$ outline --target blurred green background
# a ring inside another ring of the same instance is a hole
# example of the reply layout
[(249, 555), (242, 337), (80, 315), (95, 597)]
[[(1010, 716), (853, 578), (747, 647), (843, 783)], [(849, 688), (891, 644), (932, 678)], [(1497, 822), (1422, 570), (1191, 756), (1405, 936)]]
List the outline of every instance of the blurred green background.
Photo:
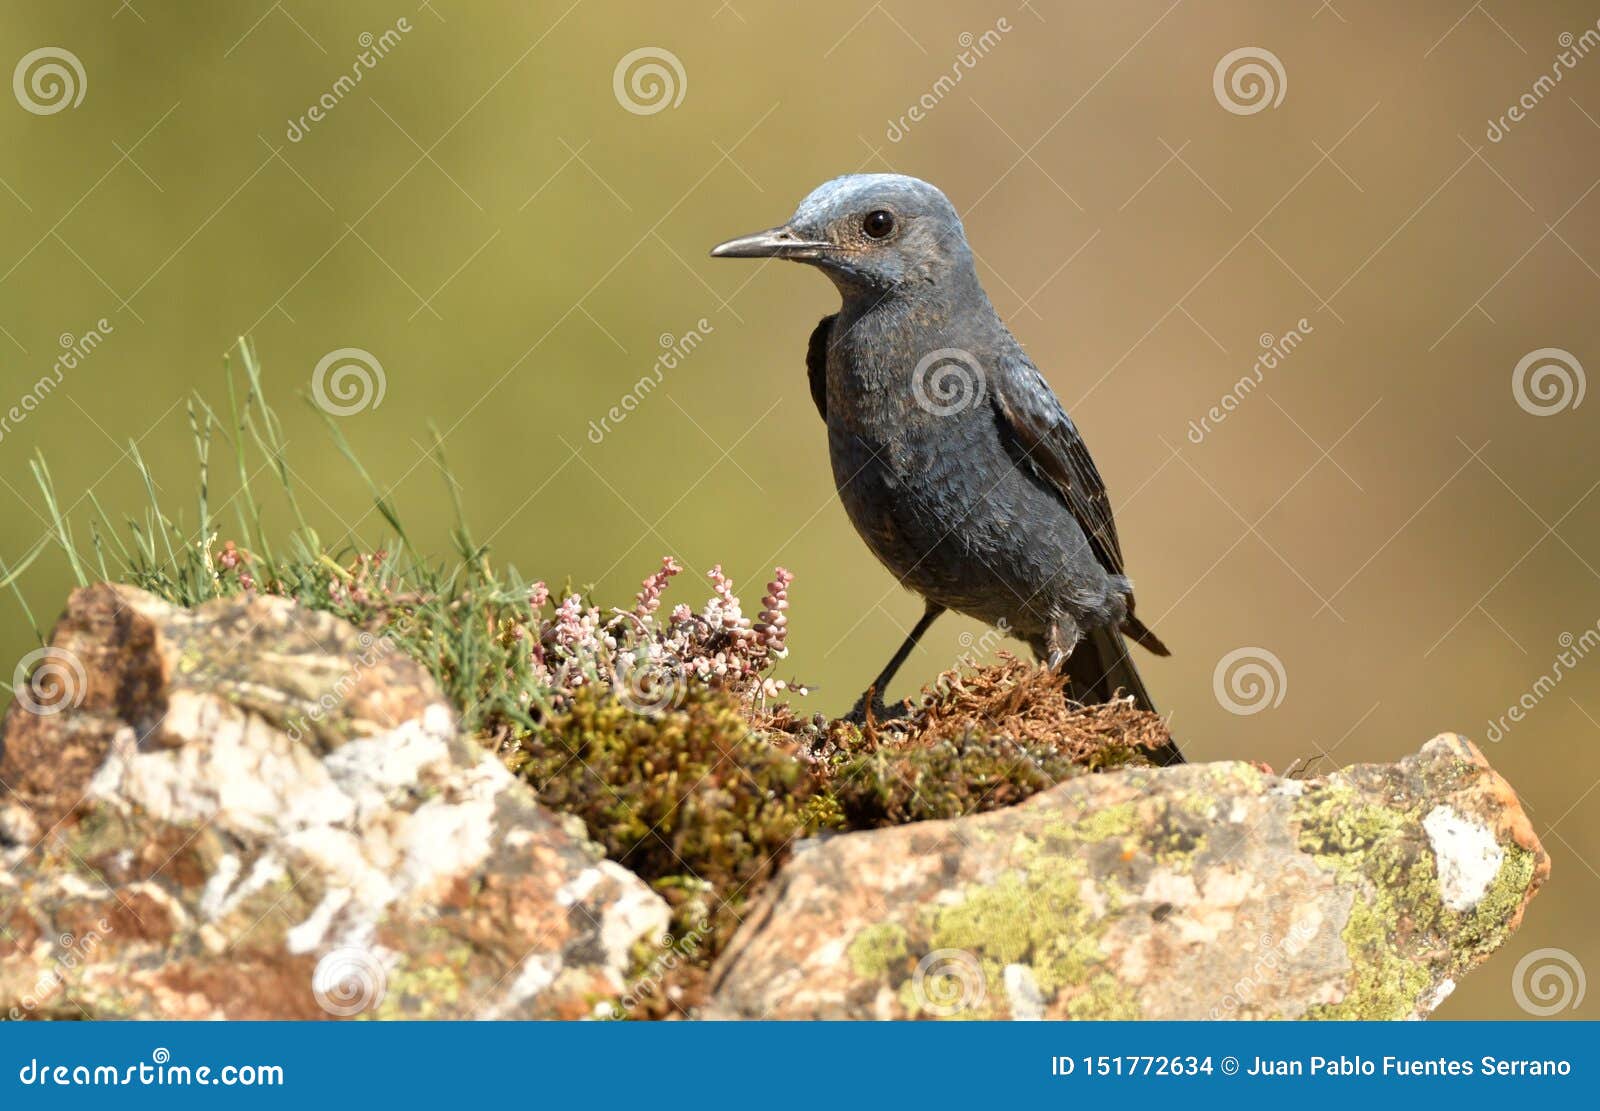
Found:
[[(182, 400), (192, 388), (222, 402), (222, 357), (241, 333), (255, 341), (291, 439), (291, 459), (324, 537), (382, 535), (362, 488), (301, 396), (329, 351), (360, 347), (382, 364), (386, 395), (341, 424), (427, 548), (448, 554), (449, 501), (423, 446), (438, 424), (477, 533), (526, 575), (594, 584), (601, 600), (625, 601), (666, 552), (699, 574), (720, 561), (752, 604), (776, 562), (794, 570), (791, 667), (829, 712), (846, 709), (921, 611), (859, 544), (837, 503), (801, 360), (807, 335), (837, 299), (825, 280), (797, 266), (708, 261), (713, 242), (781, 221), (817, 182), (845, 171), (895, 169), (935, 181), (961, 210), (991, 296), (1074, 414), (1109, 482), (1143, 615), (1175, 651), (1139, 665), (1192, 759), (1392, 761), (1443, 729), (1473, 736), (1520, 793), (1554, 861), (1554, 878), (1505, 952), (1464, 983), (1441, 1017), (1524, 1017), (1511, 977), (1524, 954), (1556, 946), (1579, 968), (1600, 961), (1592, 918), (1600, 909), (1600, 659), (1584, 659), (1494, 744), (1490, 727), (1600, 615), (1599, 401), (1537, 416), (1515, 400), (1512, 369), (1542, 347), (1600, 368), (1600, 57), (1583, 55), (1496, 143), (1485, 132), (1597, 17), (1585, 4), (1336, 3), (761, 3), (217, 3), (0, 3), (8, 68), (39, 46), (68, 49), (83, 67), (82, 103), (37, 115), (15, 94), (0, 104), (0, 375), (8, 408), (103, 318), (104, 342), (32, 411), (0, 428), (0, 558), (15, 562), (45, 531), (27, 460), (42, 449), (69, 503), (89, 489), (113, 512), (137, 509), (144, 494), (124, 454), (132, 437), (173, 501), (191, 498), (195, 471)], [(1282, 66), (1280, 104), (1230, 112), (1212, 87), (1218, 60), (1241, 46), (1269, 50)], [(1237, 650), (1282, 662), (1267, 697), (1232, 713), (1218, 694), (1217, 664)], [(902, 695), (973, 650), (980, 627), (947, 617), (902, 672)], [(1306, 320), (1303, 343), (1207, 435), (1190, 433), (1275, 340)], [(621, 423), (593, 439), (589, 429), (691, 329), (702, 340)], [(71, 584), (62, 559), (47, 555), (21, 582), (46, 626)], [(8, 598), (0, 659), (18, 659), (38, 641)], [(330, 93), (364, 46), (405, 19), (358, 85)], [(641, 47), (672, 56), (634, 92), (617, 65)], [(325, 93), (335, 105), (291, 142), (290, 129)], [(705, 590), (686, 575), (670, 596), (700, 604)]]

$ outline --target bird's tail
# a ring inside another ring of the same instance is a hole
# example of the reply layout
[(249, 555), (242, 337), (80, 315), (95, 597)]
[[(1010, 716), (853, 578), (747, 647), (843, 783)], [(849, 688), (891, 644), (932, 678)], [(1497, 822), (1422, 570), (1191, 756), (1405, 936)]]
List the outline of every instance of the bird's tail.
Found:
[[(1065, 665), (1069, 677), (1068, 692), (1071, 698), (1083, 704), (1098, 704), (1112, 700), (1119, 691), (1132, 698), (1138, 708), (1154, 713), (1156, 709), (1129, 654), (1122, 632), (1102, 626), (1090, 632), (1079, 641)], [(1175, 741), (1169, 740), (1166, 745), (1152, 752), (1152, 759), (1161, 766), (1184, 763)]]
[(1154, 632), (1135, 616), (1130, 607), (1122, 628), (1124, 633), (1147, 650), (1158, 656), (1165, 657), (1170, 656), (1170, 651)]

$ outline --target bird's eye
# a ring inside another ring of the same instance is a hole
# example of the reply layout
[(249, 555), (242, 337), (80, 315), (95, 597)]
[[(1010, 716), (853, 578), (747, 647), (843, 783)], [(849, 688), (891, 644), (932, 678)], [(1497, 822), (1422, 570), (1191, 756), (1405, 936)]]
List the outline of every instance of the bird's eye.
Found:
[(895, 221), (893, 216), (890, 212), (883, 210), (873, 210), (863, 220), (863, 230), (869, 238), (880, 239), (885, 238), (894, 231)]

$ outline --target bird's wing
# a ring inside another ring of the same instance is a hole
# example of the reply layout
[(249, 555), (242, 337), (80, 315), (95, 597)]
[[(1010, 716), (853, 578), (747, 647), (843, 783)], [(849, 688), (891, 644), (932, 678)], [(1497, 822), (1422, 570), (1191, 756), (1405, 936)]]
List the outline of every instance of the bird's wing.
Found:
[(992, 394), (1002, 428), (1010, 433), (1028, 465), (1057, 490), (1087, 536), (1101, 564), (1112, 574), (1124, 574), (1123, 559), (1105, 484), (1073, 422), (1036, 367), (1021, 354), (1009, 356), (994, 370)]
[(827, 417), (826, 374), (827, 351), (833, 323), (838, 315), (834, 314), (823, 318), (815, 328), (809, 339), (806, 360), (811, 395), (821, 417), (826, 421)]

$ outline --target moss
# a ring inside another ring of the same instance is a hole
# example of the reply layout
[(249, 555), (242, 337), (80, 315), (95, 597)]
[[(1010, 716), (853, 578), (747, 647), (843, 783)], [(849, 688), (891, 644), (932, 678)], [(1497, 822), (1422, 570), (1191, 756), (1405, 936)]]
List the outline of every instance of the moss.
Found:
[(1149, 762), (1152, 756), (1170, 754), (1172, 737), (1160, 717), (1124, 701), (1085, 706), (1070, 701), (1067, 675), (1028, 663), (1001, 651), (995, 664), (981, 668), (958, 668), (944, 673), (925, 689), (910, 716), (886, 726), (869, 722), (864, 732), (867, 743), (876, 743), (881, 733), (892, 736), (911, 746), (928, 747), (944, 742), (964, 742), (974, 737), (1010, 739), (1029, 749), (1067, 757), (1079, 768), (1095, 771)]
[(653, 884), (689, 922), (705, 912), (700, 892), (709, 884), (715, 909), (713, 953), (721, 948), (738, 922), (741, 908), (781, 861), (793, 840), (815, 830), (827, 811), (811, 805), (818, 790), (804, 761), (753, 732), (734, 701), (704, 688), (693, 688), (678, 707), (646, 718), (607, 694), (584, 690), (569, 710), (521, 741), (509, 765), (532, 784), (545, 806), (579, 816), (607, 854)]
[[(609, 855), (644, 877), (674, 906), (674, 929), (710, 913), (713, 935), (668, 986), (682, 988), (699, 977), (725, 946), (745, 907), (795, 839), (830, 829), (870, 827), (924, 818), (950, 817), (1011, 803), (1083, 770), (1058, 751), (977, 739), (837, 755), (832, 761), (808, 762), (786, 738), (755, 733), (736, 705), (710, 692), (690, 689), (681, 707), (645, 718), (599, 692), (582, 695), (571, 711), (522, 741), (510, 763), (553, 809), (578, 815)], [(915, 945), (907, 928), (891, 922), (871, 926), (855, 935), (847, 954), (860, 975), (913, 991), (908, 959), (920, 951), (947, 948), (974, 952), (996, 991), (1008, 963), (1028, 963), (1042, 993), (1086, 983), (1100, 957), (1093, 915), (1078, 893), (1087, 865), (1074, 857), (1077, 846), (1128, 839), (1141, 826), (1137, 804), (1127, 803), (1071, 820), (1063, 818), (1018, 847), (1022, 870), (970, 888), (961, 904), (941, 908), (913, 932), (930, 944)], [(1098, 990), (1078, 1006), (1120, 1013)], [(1158, 848), (1164, 855), (1194, 841), (1168, 836)]]
[(855, 830), (982, 813), (1012, 805), (1086, 771), (1072, 756), (1047, 745), (977, 735), (928, 743), (885, 744), (868, 751), (841, 754), (825, 768), (829, 791), (844, 825)]
[[(519, 739), (507, 764), (533, 786), (544, 805), (579, 817), (608, 855), (648, 881), (672, 905), (676, 932), (709, 915), (713, 934), (687, 966), (685, 976), (702, 975), (726, 945), (747, 906), (798, 839), (827, 831), (877, 828), (924, 820), (950, 818), (1007, 807), (1085, 771), (1083, 738), (1061, 745), (971, 735), (917, 741), (871, 740), (837, 721), (822, 731), (776, 714), (757, 730), (743, 705), (724, 693), (691, 683), (677, 706), (662, 712), (639, 715), (603, 689), (582, 688), (570, 708)], [(1091, 816), (1065, 833), (1074, 843), (1127, 837), (1139, 824), (1132, 804)], [(887, 934), (862, 940), (861, 958), (871, 963), (893, 959)], [(1092, 716), (1097, 730), (1107, 731), (1115, 714), (1137, 712), (1114, 707)], [(829, 749), (826, 756), (811, 755), (820, 745)]]
[(908, 955), (906, 931), (895, 923), (881, 923), (869, 926), (859, 931), (849, 947), (848, 954), (858, 975), (868, 978), (888, 977), (892, 971), (903, 965)]

